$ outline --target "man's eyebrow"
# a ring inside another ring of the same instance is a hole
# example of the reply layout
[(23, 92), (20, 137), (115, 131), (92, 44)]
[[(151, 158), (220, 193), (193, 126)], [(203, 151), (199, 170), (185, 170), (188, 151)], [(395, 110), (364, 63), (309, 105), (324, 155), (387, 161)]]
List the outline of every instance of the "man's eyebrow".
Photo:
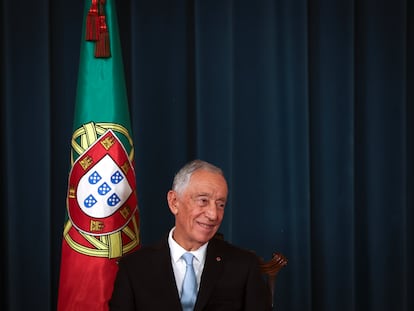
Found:
[(211, 194), (205, 192), (202, 192), (194, 194), (195, 197), (204, 196), (212, 197), (211, 196)]
[[(197, 193), (192, 196), (194, 198), (198, 197), (202, 197), (204, 196), (210, 198), (212, 197), (212, 194), (204, 192), (199, 192), (201, 193)], [(216, 201), (222, 201), (226, 202), (228, 200), (224, 197), (219, 197), (221, 198), (217, 198)]]

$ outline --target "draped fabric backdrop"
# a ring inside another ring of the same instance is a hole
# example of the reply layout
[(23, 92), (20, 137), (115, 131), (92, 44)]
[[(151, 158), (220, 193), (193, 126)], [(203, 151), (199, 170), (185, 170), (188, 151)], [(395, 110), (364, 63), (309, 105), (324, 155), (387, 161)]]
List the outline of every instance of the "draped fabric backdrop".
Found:
[[(269, 259), (273, 251), (283, 252), (290, 262), (280, 273), (276, 285), (276, 309), (290, 311), (365, 311), (414, 310), (413, 240), (414, 144), (414, 2), (406, 0), (209, 0), (123, 0), (117, 6), (135, 144), (138, 198), (141, 218), (141, 236), (143, 244), (155, 242), (167, 233), (173, 222), (165, 201), (175, 171), (191, 158), (202, 158), (222, 167), (229, 181), (230, 197), (221, 231), (227, 240)], [(0, 211), (2, 253), (0, 310), (55, 310), (72, 126), (84, 1), (23, 1), (1, 0), (1, 164)]]

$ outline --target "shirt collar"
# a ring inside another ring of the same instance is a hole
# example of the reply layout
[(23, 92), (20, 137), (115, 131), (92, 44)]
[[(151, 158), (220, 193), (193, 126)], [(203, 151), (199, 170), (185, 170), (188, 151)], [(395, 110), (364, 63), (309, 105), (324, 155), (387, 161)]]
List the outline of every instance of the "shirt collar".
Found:
[[(175, 229), (175, 227), (173, 227), (170, 231), (168, 237), (168, 242), (170, 249), (171, 257), (174, 262), (176, 262), (181, 259), (181, 256), (188, 251), (186, 250), (182, 247), (174, 240), (172, 236)], [(208, 242), (204, 244), (201, 247), (196, 250), (192, 251), (190, 251), (194, 256), (200, 263), (204, 263), (205, 259)]]

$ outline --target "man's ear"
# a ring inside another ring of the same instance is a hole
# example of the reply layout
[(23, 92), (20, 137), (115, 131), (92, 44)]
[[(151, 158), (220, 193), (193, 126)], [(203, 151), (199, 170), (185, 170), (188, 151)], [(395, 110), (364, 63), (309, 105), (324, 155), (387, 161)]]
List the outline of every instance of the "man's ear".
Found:
[(167, 193), (167, 201), (171, 212), (175, 215), (178, 213), (178, 201), (177, 194), (175, 191), (171, 190)]

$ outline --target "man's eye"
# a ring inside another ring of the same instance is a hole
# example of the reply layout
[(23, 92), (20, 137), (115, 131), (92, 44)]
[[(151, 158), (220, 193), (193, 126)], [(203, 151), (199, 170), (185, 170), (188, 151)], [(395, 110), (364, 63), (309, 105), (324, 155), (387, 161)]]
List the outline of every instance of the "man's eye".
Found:
[(216, 204), (218, 208), (224, 209), (225, 207), (225, 203), (221, 202), (219, 202)]
[(196, 199), (197, 204), (200, 206), (204, 206), (208, 205), (209, 201), (207, 198), (200, 198)]

